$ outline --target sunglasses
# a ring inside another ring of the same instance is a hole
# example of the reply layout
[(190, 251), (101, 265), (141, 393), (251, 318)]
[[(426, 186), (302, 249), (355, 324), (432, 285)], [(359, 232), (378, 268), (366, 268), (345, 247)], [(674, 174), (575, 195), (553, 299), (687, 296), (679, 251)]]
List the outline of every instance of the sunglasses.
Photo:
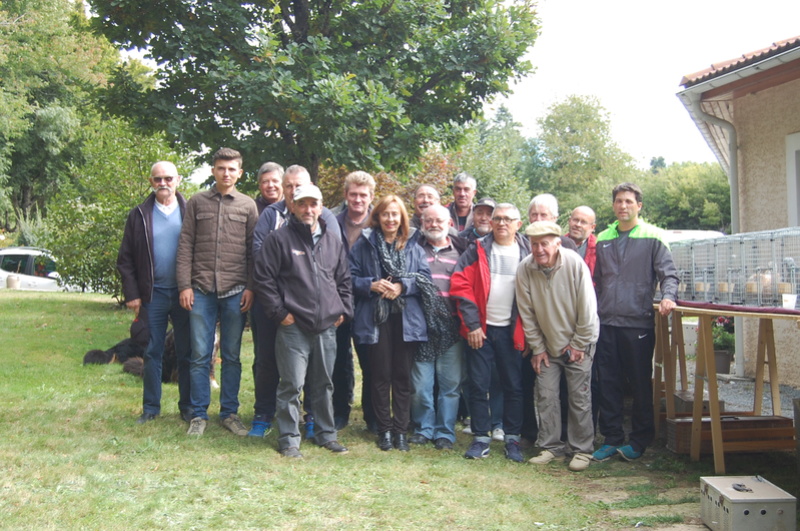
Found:
[(177, 179), (177, 177), (169, 176), (165, 176), (167, 177), (153, 177), (151, 178), (154, 182), (159, 183), (164, 182), (169, 183), (173, 182), (174, 179)]

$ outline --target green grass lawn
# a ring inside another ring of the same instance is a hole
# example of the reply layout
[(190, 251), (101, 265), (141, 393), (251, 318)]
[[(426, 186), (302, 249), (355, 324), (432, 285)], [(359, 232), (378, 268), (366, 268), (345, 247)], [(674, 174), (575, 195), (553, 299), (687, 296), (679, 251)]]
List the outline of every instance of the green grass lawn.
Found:
[[(539, 467), (515, 464), (504, 459), (501, 443), (492, 443), (492, 455), (486, 460), (469, 461), (462, 458), (470, 439), (461, 433), (454, 452), (439, 452), (429, 446), (406, 453), (379, 451), (365, 427), (357, 403), (350, 426), (339, 434), (350, 453), (337, 456), (304, 442), (304, 460), (287, 460), (278, 456), (275, 431), (261, 441), (233, 436), (217, 424), (218, 392), (213, 392), (209, 425), (203, 438), (189, 438), (177, 410), (177, 386), (165, 385), (160, 419), (141, 426), (134, 423), (141, 411), (141, 380), (122, 372), (121, 364), (82, 366), (83, 353), (92, 348), (106, 349), (127, 336), (132, 314), (105, 296), (61, 293), (49, 294), (0, 290), (0, 322), (3, 372), (0, 378), (0, 488), (0, 529), (161, 529), (165, 528), (262, 529), (469, 529), (614, 530), (645, 526), (660, 527), (699, 519), (699, 476), (714, 475), (710, 457), (693, 464), (684, 456), (674, 456), (659, 443), (634, 464), (614, 460), (593, 466), (582, 474), (569, 473), (562, 462)], [(730, 474), (760, 474), (797, 495), (800, 489), (792, 454), (726, 457)], [(242, 352), (241, 417), (249, 425), (253, 407), (252, 344), (247, 330)], [(533, 448), (526, 449), (526, 458), (537, 454)]]

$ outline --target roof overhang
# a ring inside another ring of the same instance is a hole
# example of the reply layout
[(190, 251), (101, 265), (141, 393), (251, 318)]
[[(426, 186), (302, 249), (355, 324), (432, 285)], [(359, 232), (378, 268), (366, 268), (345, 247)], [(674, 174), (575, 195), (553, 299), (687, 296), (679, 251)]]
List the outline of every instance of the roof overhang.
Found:
[(684, 77), (680, 83), (686, 88), (677, 94), (708, 144), (725, 170), (730, 173), (730, 153), (728, 133), (723, 127), (710, 123), (704, 113), (733, 124), (733, 99), (756, 93), (800, 78), (800, 36), (777, 43), (770, 47), (735, 59), (714, 65), (710, 68)]

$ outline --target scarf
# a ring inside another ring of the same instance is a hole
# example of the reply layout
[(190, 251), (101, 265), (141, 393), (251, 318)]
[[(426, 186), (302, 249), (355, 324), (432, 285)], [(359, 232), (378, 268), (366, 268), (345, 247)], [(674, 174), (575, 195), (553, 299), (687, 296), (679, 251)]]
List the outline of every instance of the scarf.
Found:
[[(415, 359), (419, 361), (433, 361), (450, 348), (459, 338), (457, 328), (453, 326), (453, 319), (449, 309), (444, 299), (439, 293), (431, 278), (418, 272), (410, 272), (406, 270), (406, 253), (396, 248), (395, 242), (387, 243), (381, 231), (376, 231), (378, 240), (378, 256), (384, 271), (394, 279), (407, 278), (412, 279), (416, 284), (421, 296), (423, 311), (427, 327), (428, 341), (420, 344)], [(379, 325), (386, 321), (392, 311), (402, 311), (406, 303), (404, 296), (393, 300), (378, 298), (375, 310), (375, 323)]]

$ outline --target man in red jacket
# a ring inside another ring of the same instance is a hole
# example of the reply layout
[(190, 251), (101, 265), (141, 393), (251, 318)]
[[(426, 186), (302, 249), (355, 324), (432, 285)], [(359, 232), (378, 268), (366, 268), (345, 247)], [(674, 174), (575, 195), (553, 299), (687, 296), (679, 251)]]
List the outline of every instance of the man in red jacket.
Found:
[(596, 226), (595, 219), (595, 213), (589, 206), (578, 206), (572, 212), (568, 221), (569, 230), (568, 235), (571, 240), (576, 244), (577, 250), (588, 266), (593, 276), (596, 259), (596, 238), (594, 231)]
[(488, 398), (493, 365), (497, 367), (503, 393), (503, 423), (506, 458), (516, 462), (524, 462), (519, 444), (522, 425), (522, 398), (521, 351), (524, 347), (524, 334), (515, 301), (515, 278), (517, 266), (530, 253), (530, 245), (527, 239), (517, 233), (522, 224), (518, 208), (508, 203), (499, 203), (492, 214), (492, 233), (475, 242), (461, 256), (451, 277), (450, 296), (456, 301), (459, 316), (462, 322), (461, 333), (469, 347), (466, 355), (471, 423), (474, 438), (464, 458), (477, 459), (488, 457), (491, 438), (491, 421)]

